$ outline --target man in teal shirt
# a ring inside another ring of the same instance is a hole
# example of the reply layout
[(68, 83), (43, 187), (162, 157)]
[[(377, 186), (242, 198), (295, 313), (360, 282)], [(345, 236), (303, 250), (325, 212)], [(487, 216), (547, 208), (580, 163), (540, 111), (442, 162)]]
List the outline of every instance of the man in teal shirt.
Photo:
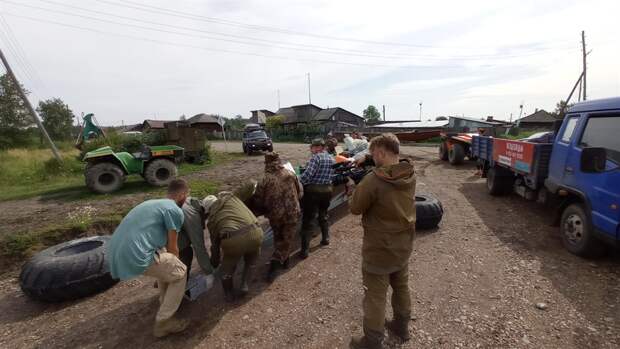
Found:
[(178, 233), (183, 225), (184, 217), (181, 207), (189, 194), (188, 184), (182, 179), (172, 180), (168, 188), (167, 199), (149, 200), (142, 203), (132, 209), (124, 218), (113, 234), (107, 250), (109, 267), (113, 277), (123, 280), (127, 280), (142, 275), (150, 276), (156, 278), (160, 292), (160, 307), (157, 313), (154, 329), (154, 335), (160, 338), (169, 334), (183, 331), (188, 326), (188, 321), (177, 319), (173, 317), (179, 306), (184, 293), (186, 282), (186, 266), (180, 261), (177, 243)]

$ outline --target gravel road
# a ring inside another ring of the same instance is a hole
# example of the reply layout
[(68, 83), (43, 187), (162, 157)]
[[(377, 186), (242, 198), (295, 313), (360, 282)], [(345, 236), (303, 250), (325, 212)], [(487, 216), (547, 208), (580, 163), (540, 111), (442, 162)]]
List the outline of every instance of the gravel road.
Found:
[[(487, 195), (484, 181), (473, 176), (473, 164), (455, 167), (436, 160), (436, 148), (403, 147), (403, 152), (415, 158), (418, 180), (417, 192), (433, 193), (442, 201), (446, 212), (439, 229), (418, 233), (410, 265), (410, 284), (413, 300), (412, 342), (401, 344), (389, 336), (387, 346), (394, 348), (618, 348), (620, 344), (620, 259), (617, 253), (595, 261), (582, 259), (569, 254), (562, 248), (557, 228), (549, 226), (549, 212), (516, 196), (496, 198)], [(348, 215), (345, 208), (332, 217), (332, 245), (320, 248), (316, 239), (311, 257), (303, 261), (296, 259), (291, 268), (270, 285), (263, 282), (264, 265), (252, 284), (250, 294), (245, 300), (225, 305), (219, 286), (192, 303), (183, 303), (179, 315), (192, 321), (191, 330), (159, 341), (152, 337), (151, 328), (157, 306), (156, 291), (147, 277), (119, 284), (109, 291), (81, 301), (57, 305), (38, 304), (25, 298), (19, 289), (14, 272), (0, 282), (0, 348), (40, 347), (95, 348), (130, 347), (172, 348), (179, 347), (215, 348), (345, 348), (352, 334), (361, 332), (361, 245), (362, 231), (359, 217)], [(224, 185), (234, 186), (244, 179), (256, 177), (262, 170), (262, 156), (253, 156), (195, 176), (218, 177)], [(296, 165), (308, 156), (306, 145), (276, 144), (276, 150)], [(228, 148), (238, 151), (240, 144), (229, 143)], [(271, 251), (264, 249), (263, 262)], [(215, 149), (223, 149), (224, 144), (218, 142)]]

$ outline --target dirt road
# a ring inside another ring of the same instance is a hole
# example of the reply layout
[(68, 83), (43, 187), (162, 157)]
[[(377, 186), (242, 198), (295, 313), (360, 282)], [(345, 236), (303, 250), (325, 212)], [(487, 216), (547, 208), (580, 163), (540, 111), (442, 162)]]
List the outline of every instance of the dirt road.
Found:
[[(413, 300), (412, 342), (401, 345), (390, 337), (387, 341), (388, 347), (401, 348), (617, 348), (620, 344), (620, 279), (617, 256), (590, 262), (564, 252), (555, 228), (547, 225), (549, 213), (517, 197), (494, 198), (486, 194), (484, 181), (473, 177), (474, 168), (470, 165), (455, 168), (436, 160), (434, 148), (403, 147), (405, 153), (414, 156), (418, 173), (418, 192), (430, 192), (442, 200), (446, 213), (438, 230), (418, 234), (410, 266), (410, 284)], [(58, 305), (43, 305), (30, 301), (22, 295), (14, 277), (0, 281), (0, 347), (12, 348), (31, 347), (99, 347), (296, 348), (345, 348), (352, 333), (361, 332), (361, 289), (360, 255), (362, 231), (359, 218), (342, 212), (334, 217), (332, 245), (322, 248), (316, 246), (307, 260), (295, 262), (291, 269), (270, 285), (262, 281), (263, 267), (251, 286), (251, 293), (246, 300), (230, 305), (224, 304), (219, 286), (193, 303), (183, 303), (179, 315), (192, 320), (192, 327), (187, 333), (160, 340), (152, 338), (151, 328), (157, 305), (156, 294), (147, 277), (125, 282), (102, 294), (77, 302)], [(305, 146), (283, 144), (275, 147), (286, 157), (299, 163), (305, 156)], [(260, 171), (261, 156), (246, 159), (244, 173), (250, 178)], [(232, 186), (241, 179), (234, 174), (227, 182)], [(265, 249), (263, 258), (271, 252)]]

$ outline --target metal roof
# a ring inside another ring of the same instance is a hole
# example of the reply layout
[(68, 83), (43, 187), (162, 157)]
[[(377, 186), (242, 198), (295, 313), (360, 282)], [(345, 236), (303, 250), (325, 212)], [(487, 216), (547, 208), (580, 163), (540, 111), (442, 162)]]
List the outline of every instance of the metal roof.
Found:
[(551, 123), (557, 120), (553, 115), (554, 114), (549, 113), (544, 110), (541, 109), (533, 113), (518, 120), (520, 123), (522, 122), (537, 123)]
[(399, 123), (390, 123), (371, 126), (373, 127), (394, 128), (442, 128), (450, 122), (447, 120), (441, 120), (437, 121), (431, 120), (432, 121), (427, 121), (421, 120), (423, 121), (411, 121)]

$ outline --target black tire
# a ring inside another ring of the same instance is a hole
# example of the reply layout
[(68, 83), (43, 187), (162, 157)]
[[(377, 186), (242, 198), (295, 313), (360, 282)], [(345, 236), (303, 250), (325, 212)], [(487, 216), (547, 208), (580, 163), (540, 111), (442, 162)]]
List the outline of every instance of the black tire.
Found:
[(168, 185), (171, 181), (177, 177), (177, 169), (176, 164), (172, 161), (168, 159), (157, 159), (150, 162), (146, 167), (144, 171), (144, 177), (147, 182), (152, 185), (157, 186), (164, 186)]
[(438, 226), (438, 225), (442, 219), (444, 210), (440, 201), (432, 195), (424, 194), (416, 194), (415, 198), (416, 214), (416, 230), (421, 230), (432, 229)]
[(448, 155), (447, 146), (445, 142), (441, 142), (439, 148), (439, 159), (443, 161), (448, 161)]
[(19, 278), (20, 286), (24, 293), (33, 299), (48, 302), (59, 302), (77, 299), (98, 293), (111, 287), (119, 281), (113, 279), (108, 269), (108, 265), (106, 261), (106, 251), (110, 236), (95, 236), (62, 243), (48, 248), (33, 256), (22, 268)]
[(242, 145), (242, 147), (243, 153), (247, 154), (247, 150), (245, 145)]
[(514, 181), (511, 173), (506, 173), (501, 169), (497, 167), (491, 167), (486, 174), (486, 178), (487, 188), (490, 195), (497, 196), (508, 194), (512, 192)]
[(584, 257), (597, 257), (601, 255), (605, 252), (605, 246), (594, 234), (593, 228), (591, 223), (590, 218), (582, 204), (576, 203), (565, 208), (562, 214), (560, 224), (560, 229), (562, 236), (562, 240), (565, 247), (568, 251), (576, 255)]
[(448, 152), (448, 160), (450, 164), (455, 165), (459, 165), (463, 163), (464, 162), (465, 154), (465, 150), (463, 145), (458, 143), (456, 143), (452, 145), (452, 147)]
[(91, 165), (87, 165), (85, 172), (85, 178), (86, 186), (91, 190), (98, 193), (111, 193), (121, 188), (125, 180), (125, 174), (121, 167), (111, 162), (102, 162)]

